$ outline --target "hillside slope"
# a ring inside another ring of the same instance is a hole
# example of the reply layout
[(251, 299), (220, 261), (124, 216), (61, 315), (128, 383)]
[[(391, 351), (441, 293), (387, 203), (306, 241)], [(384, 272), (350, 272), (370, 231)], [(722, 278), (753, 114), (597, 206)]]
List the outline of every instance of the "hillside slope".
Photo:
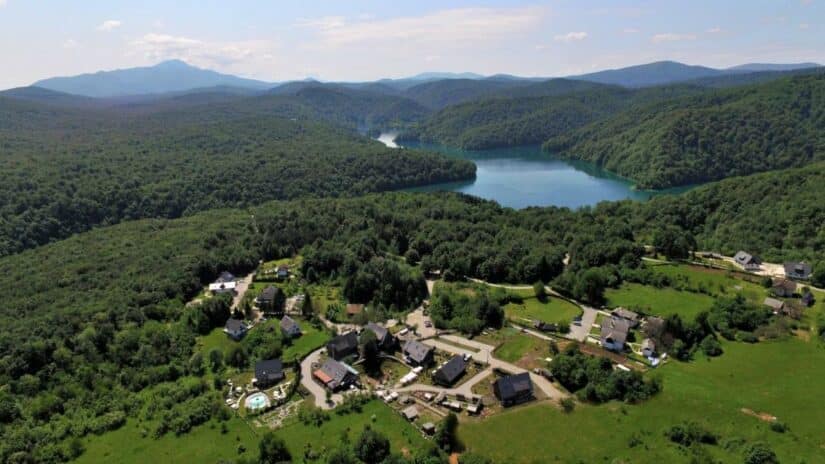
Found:
[(639, 187), (657, 189), (702, 182), (776, 169), (799, 166), (825, 158), (825, 72), (777, 80), (770, 83), (711, 92), (702, 96), (678, 99), (663, 103), (626, 111), (568, 134), (552, 138), (545, 145), (545, 149), (572, 158), (589, 161), (636, 181)]

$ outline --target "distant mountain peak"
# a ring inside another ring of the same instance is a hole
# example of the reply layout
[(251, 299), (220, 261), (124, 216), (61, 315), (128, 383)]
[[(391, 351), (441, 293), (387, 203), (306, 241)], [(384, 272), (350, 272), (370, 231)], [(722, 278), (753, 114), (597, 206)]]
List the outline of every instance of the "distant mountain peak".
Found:
[(171, 59), (146, 67), (139, 67), (99, 72), (74, 76), (50, 78), (36, 82), (33, 86), (71, 94), (98, 98), (117, 97), (183, 92), (199, 88), (227, 87), (262, 90), (272, 87), (273, 84), (226, 74), (193, 66), (180, 59)]

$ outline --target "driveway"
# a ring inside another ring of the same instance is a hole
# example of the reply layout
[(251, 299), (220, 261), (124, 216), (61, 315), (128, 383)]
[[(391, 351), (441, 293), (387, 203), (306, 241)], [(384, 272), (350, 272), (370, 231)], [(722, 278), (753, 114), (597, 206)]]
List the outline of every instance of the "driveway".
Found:
[[(437, 332), (429, 317), (423, 314), (424, 308), (420, 307), (407, 315), (406, 321), (406, 325), (410, 327), (415, 326), (417, 335), (422, 338), (427, 338), (435, 336)], [(426, 328), (425, 321), (430, 321), (431, 326)]]
[(570, 324), (570, 331), (566, 336), (566, 338), (583, 342), (585, 342), (593, 324), (595, 323), (597, 315), (599, 311), (594, 308), (583, 305), (580, 305), (583, 311), (581, 322), (581, 325)]
[(323, 348), (321, 348), (309, 354), (301, 363), (301, 385), (305, 388), (313, 395), (315, 399), (314, 403), (316, 407), (327, 410), (332, 409), (343, 400), (342, 394), (333, 394), (331, 398), (333, 404), (326, 402), (326, 389), (315, 381), (312, 374), (312, 364), (319, 363)]
[(255, 272), (253, 272), (238, 280), (236, 284), (236, 292), (233, 298), (231, 306), (232, 310), (236, 309), (241, 302), (253, 279)]

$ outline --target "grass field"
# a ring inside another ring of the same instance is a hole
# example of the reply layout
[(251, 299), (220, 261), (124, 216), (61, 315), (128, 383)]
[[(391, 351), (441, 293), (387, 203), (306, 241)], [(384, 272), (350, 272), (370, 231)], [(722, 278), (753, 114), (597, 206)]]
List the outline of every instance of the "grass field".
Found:
[(632, 283), (626, 283), (617, 289), (608, 289), (605, 293), (608, 306), (613, 307), (623, 306), (630, 309), (639, 310), (647, 314), (665, 316), (671, 314), (677, 314), (686, 319), (692, 319), (702, 311), (708, 310), (713, 306), (714, 298), (707, 295), (668, 288), (658, 288)]
[(504, 308), (506, 317), (516, 323), (525, 324), (525, 319), (532, 321), (535, 320), (540, 320), (547, 323), (559, 323), (563, 325), (569, 325), (573, 318), (577, 316), (581, 313), (581, 309), (577, 306), (562, 299), (554, 297), (549, 297), (543, 302), (533, 296), (524, 298), (523, 303), (509, 303)]
[[(484, 420), (463, 423), (458, 431), (468, 449), (488, 454), (497, 462), (527, 463), (531, 462), (686, 463), (691, 460), (688, 452), (667, 441), (663, 434), (665, 429), (686, 420), (699, 422), (720, 436), (720, 446), (704, 446), (705, 450), (723, 463), (742, 463), (741, 449), (726, 449), (723, 445), (743, 438), (746, 442), (763, 441), (769, 443), (783, 463), (825, 462), (825, 431), (821, 426), (825, 418), (825, 408), (817, 407), (817, 395), (825, 386), (825, 351), (819, 343), (792, 338), (786, 341), (754, 344), (724, 343), (725, 354), (713, 360), (701, 358), (689, 364), (672, 363), (656, 371), (664, 379), (664, 390), (655, 398), (639, 405), (610, 404), (598, 406), (579, 405), (571, 415), (565, 415), (554, 407), (539, 405), (518, 408)], [(759, 413), (765, 412), (775, 416), (791, 428), (787, 433), (772, 432), (767, 422), (742, 412), (745, 408)]]
[(675, 281), (685, 285), (690, 289), (697, 290), (702, 289), (706, 293), (715, 296), (733, 295), (740, 293), (748, 299), (760, 303), (768, 294), (767, 290), (758, 283), (760, 276), (746, 276), (751, 280), (745, 280), (741, 274), (720, 270), (688, 265), (647, 265), (656, 273), (668, 276)]
[(548, 344), (532, 336), (518, 333), (504, 340), (506, 341), (494, 351), (495, 357), (504, 361), (514, 363), (519, 360), (527, 354), (531, 352), (542, 350), (546, 353)]
[[(233, 417), (227, 424), (228, 433), (222, 434), (217, 420), (195, 428), (188, 434), (177, 437), (171, 433), (161, 438), (143, 437), (141, 430), (153, 428), (132, 420), (120, 429), (86, 441), (86, 452), (75, 462), (82, 463), (116, 462), (125, 464), (201, 462), (214, 463), (243, 456), (257, 458), (259, 436), (265, 429), (253, 429), (240, 419)], [(397, 452), (404, 448), (415, 449), (423, 444), (424, 438), (397, 413), (381, 402), (373, 401), (365, 406), (362, 413), (340, 416), (332, 414), (331, 420), (319, 427), (309, 426), (296, 422), (276, 431), (277, 435), (285, 440), (296, 463), (301, 461), (305, 448), (309, 444), (316, 453), (336, 447), (345, 432), (353, 443), (365, 425), (370, 425), (388, 436), (392, 444), (392, 450)], [(238, 453), (239, 444), (246, 448), (245, 454)]]

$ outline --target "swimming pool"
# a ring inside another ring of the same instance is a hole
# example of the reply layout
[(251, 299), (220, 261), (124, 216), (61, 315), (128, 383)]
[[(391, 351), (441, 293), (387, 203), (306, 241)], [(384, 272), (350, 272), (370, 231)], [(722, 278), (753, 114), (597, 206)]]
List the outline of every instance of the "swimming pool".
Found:
[(256, 410), (268, 407), (271, 404), (266, 394), (262, 392), (258, 392), (253, 394), (246, 398), (245, 403), (245, 407), (250, 410)]

